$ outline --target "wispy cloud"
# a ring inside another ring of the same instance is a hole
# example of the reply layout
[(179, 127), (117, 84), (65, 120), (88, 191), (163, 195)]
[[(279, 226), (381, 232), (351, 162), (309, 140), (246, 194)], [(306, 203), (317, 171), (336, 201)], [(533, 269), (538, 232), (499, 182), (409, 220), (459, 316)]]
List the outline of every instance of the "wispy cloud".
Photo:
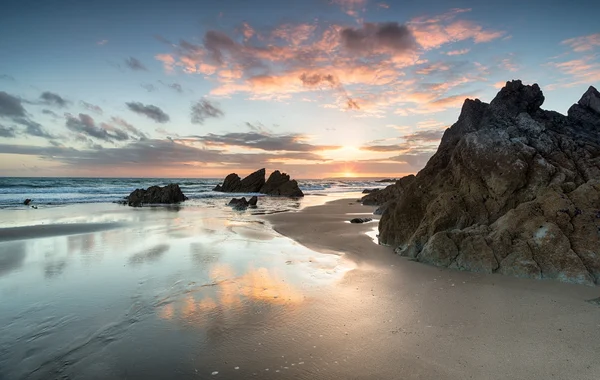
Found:
[(19, 98), (9, 94), (3, 91), (0, 91), (0, 116), (9, 117), (26, 117), (26, 112), (22, 104), (22, 100)]
[(263, 131), (254, 131), (252, 132), (229, 133), (221, 135), (215, 134), (210, 134), (202, 136), (190, 136), (196, 141), (201, 142), (207, 146), (230, 147), (232, 146), (269, 151), (315, 152), (313, 151), (336, 150), (342, 146), (334, 145), (315, 145), (307, 143), (308, 137), (302, 134), (274, 134)]
[(464, 49), (454, 50), (453, 50), (446, 52), (446, 55), (451, 56), (463, 55), (469, 53), (471, 49), (467, 48)]
[(206, 99), (202, 99), (192, 105), (191, 110), (191, 122), (195, 124), (202, 124), (209, 118), (218, 118), (223, 116), (224, 114), (219, 105)]
[(84, 135), (85, 137), (89, 137), (108, 142), (121, 141), (125, 141), (129, 139), (129, 137), (127, 133), (108, 124), (102, 123), (99, 126), (90, 115), (80, 113), (77, 117), (69, 114), (66, 115), (66, 127), (73, 132)]
[(41, 103), (50, 106), (54, 106), (59, 108), (63, 108), (68, 106), (70, 102), (58, 94), (47, 91), (45, 91), (40, 95)]
[(102, 108), (98, 106), (84, 101), (80, 101), (80, 105), (87, 110), (91, 111), (102, 116), (103, 112)]
[(169, 122), (170, 118), (163, 110), (156, 106), (152, 105), (145, 105), (139, 102), (128, 102), (126, 104), (129, 109), (134, 112), (145, 116), (159, 123), (164, 123)]
[(2, 125), (0, 125), (0, 138), (15, 138), (17, 135), (14, 127), (7, 127)]
[(138, 59), (134, 57), (130, 57), (127, 59), (125, 59), (125, 63), (127, 67), (134, 71), (147, 71), (147, 69), (145, 65)]
[(97, 45), (106, 45), (109, 41), (106, 39), (102, 39), (104, 40), (99, 40), (97, 43)]
[(569, 45), (575, 52), (587, 52), (595, 49), (600, 47), (600, 33), (577, 37), (569, 39), (562, 41), (562, 45), (563, 44)]

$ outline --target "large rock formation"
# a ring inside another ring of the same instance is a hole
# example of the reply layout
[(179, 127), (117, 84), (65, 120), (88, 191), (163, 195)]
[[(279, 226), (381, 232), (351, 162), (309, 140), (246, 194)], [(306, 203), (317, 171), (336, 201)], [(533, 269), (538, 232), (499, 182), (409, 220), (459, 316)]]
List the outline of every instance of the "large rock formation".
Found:
[(265, 184), (265, 169), (263, 168), (252, 173), (243, 179), (242, 179), (235, 173), (229, 174), (224, 180), (223, 185), (218, 185), (213, 189), (214, 191), (231, 192), (254, 193), (259, 192)]
[(163, 187), (157, 186), (152, 186), (147, 189), (136, 189), (124, 200), (129, 206), (138, 207), (144, 204), (170, 204), (183, 202), (188, 199), (182, 192), (178, 184), (170, 184)]
[[(380, 242), (394, 246), (397, 253), (430, 264), (486, 273), (496, 272), (519, 277), (548, 278), (583, 284), (600, 284), (600, 94), (591, 86), (580, 101), (569, 109), (568, 116), (540, 109), (545, 97), (537, 85), (525, 86), (519, 80), (507, 83), (490, 104), (466, 99), (458, 121), (444, 133), (438, 151), (418, 174), (403, 184), (403, 179), (378, 193), (395, 195), (391, 201), (386, 196), (376, 200), (377, 204), (389, 202), (379, 224)], [(371, 200), (375, 193), (364, 197)]]
[(261, 193), (274, 196), (297, 197), (305, 196), (298, 186), (297, 181), (291, 180), (289, 175), (278, 170), (274, 171), (265, 182), (265, 169), (263, 168), (242, 179), (235, 173), (229, 174), (225, 179), (222, 185), (218, 185), (213, 189), (214, 191), (247, 193)]

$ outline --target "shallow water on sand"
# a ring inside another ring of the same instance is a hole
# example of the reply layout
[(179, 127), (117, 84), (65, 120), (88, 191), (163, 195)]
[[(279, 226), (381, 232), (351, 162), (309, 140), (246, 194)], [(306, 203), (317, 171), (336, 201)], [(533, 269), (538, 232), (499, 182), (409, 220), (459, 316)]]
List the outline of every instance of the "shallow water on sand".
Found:
[[(242, 379), (251, 375), (243, 366), (261, 344), (260, 336), (290, 320), (302, 320), (305, 306), (317, 298), (321, 289), (341, 278), (354, 265), (341, 257), (314, 252), (275, 232), (264, 222), (250, 213), (238, 213), (222, 208), (198, 207), (133, 209), (109, 204), (99, 204), (91, 206), (54, 209), (54, 213), (20, 214), (3, 220), (2, 228), (53, 224), (108, 223), (117, 228), (99, 228), (92, 232), (24, 239), (14, 236), (0, 244), (0, 379), (97, 378), (198, 378), (222, 376), (225, 368)], [(237, 363), (223, 362), (222, 347), (238, 347), (248, 354)], [(24, 227), (35, 232), (35, 227)]]

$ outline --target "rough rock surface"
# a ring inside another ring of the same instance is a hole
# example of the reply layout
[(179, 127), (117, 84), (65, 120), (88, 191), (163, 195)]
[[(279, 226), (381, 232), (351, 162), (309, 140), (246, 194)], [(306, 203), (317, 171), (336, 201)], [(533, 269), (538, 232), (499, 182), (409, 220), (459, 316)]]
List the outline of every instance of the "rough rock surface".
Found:
[(540, 109), (545, 97), (537, 85), (525, 86), (519, 80), (507, 83), (490, 104), (466, 99), (458, 121), (444, 133), (437, 152), (417, 175), (406, 177), (383, 190), (363, 197), (364, 204), (386, 204), (379, 226), (380, 243), (394, 246), (397, 253), (434, 265), (487, 273), (496, 272), (517, 277), (557, 279), (561, 281), (591, 285), (600, 283), (600, 93), (592, 86), (568, 112), (568, 116)]
[(265, 169), (263, 168), (242, 179), (235, 173), (228, 175), (225, 179), (222, 185), (218, 185), (212, 190), (225, 192), (260, 193), (277, 196), (296, 197), (301, 197), (305, 195), (299, 188), (296, 180), (290, 180), (290, 176), (277, 170), (270, 175), (267, 181), (265, 181)]
[(170, 204), (183, 202), (188, 199), (182, 192), (178, 184), (170, 184), (163, 187), (157, 186), (152, 186), (147, 189), (136, 189), (126, 198), (126, 202), (129, 206), (138, 207), (147, 204)]

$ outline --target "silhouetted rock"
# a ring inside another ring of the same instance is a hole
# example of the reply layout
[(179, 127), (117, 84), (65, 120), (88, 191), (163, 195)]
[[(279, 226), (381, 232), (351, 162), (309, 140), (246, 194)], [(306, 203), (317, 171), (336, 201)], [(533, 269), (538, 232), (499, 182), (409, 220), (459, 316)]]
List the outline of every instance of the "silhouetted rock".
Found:
[(387, 179), (383, 179), (375, 181), (375, 182), (382, 183), (396, 182), (398, 180), (390, 178), (385, 178)]
[(24, 203), (23, 204), (27, 206), (33, 201), (30, 199), (25, 199)]
[(252, 196), (248, 202), (249, 206), (255, 206), (257, 205), (258, 197), (256, 196)]
[(170, 184), (164, 187), (156, 186), (152, 186), (147, 189), (136, 189), (127, 197), (126, 201), (129, 206), (138, 207), (147, 204), (170, 204), (183, 202), (188, 199), (182, 192), (178, 184)]
[(370, 218), (354, 218), (350, 220), (350, 223), (357, 224), (358, 224), (369, 222), (373, 220)]
[(258, 192), (269, 195), (291, 197), (300, 197), (304, 196), (295, 180), (290, 180), (288, 175), (277, 170), (272, 173), (267, 181), (265, 181), (265, 169), (263, 168), (249, 175), (242, 180), (234, 173), (227, 176), (222, 185), (218, 185), (213, 189), (214, 191), (231, 192), (256, 193)]
[(592, 87), (569, 110), (568, 116), (540, 109), (545, 97), (537, 85), (525, 86), (518, 80), (507, 83), (490, 104), (466, 99), (457, 122), (445, 132), (436, 153), (416, 176), (405, 177), (382, 191), (364, 196), (363, 201), (387, 205), (379, 224), (379, 238), (381, 243), (394, 246), (397, 253), (431, 264), (464, 270), (532, 278), (548, 278), (583, 284), (600, 283), (600, 143), (600, 94)]
[(241, 178), (235, 173), (230, 173), (224, 180), (222, 185), (218, 185), (212, 190), (214, 191), (229, 192), (239, 192), (241, 188)]
[(232, 198), (228, 205), (238, 210), (243, 210), (247, 208), (251, 204), (246, 200), (245, 196), (241, 198)]
[(362, 191), (362, 194), (369, 194), (379, 190), (380, 189), (366, 189)]

